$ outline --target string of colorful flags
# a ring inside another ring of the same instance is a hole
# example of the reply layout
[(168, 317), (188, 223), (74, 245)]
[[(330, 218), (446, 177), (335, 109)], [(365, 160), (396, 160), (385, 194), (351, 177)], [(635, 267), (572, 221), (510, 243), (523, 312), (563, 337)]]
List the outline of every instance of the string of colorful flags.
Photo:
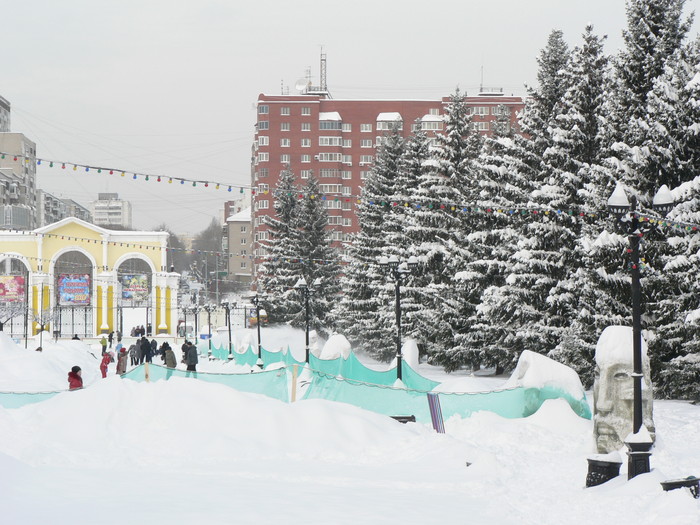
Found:
[(34, 160), (37, 166), (47, 165), (51, 168), (57, 167), (64, 170), (67, 169), (74, 171), (95, 172), (99, 174), (119, 175), (122, 177), (130, 177), (134, 180), (142, 179), (145, 181), (152, 181), (170, 183), (189, 184), (193, 187), (202, 186), (206, 188), (210, 187), (217, 190), (225, 187), (229, 193), (236, 189), (240, 193), (244, 193), (246, 189), (251, 189), (250, 185), (232, 184), (215, 181), (169, 176), (161, 174), (143, 173), (130, 170), (70, 162), (39, 158), (4, 152), (0, 152), (0, 159), (12, 158), (15, 162), (19, 161), (28, 164)]

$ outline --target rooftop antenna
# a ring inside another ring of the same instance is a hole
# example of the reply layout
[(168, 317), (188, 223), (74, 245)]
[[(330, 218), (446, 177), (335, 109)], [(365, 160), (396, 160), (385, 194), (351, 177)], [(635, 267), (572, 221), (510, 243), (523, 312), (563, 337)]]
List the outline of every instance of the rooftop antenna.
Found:
[(480, 81), (480, 85), (479, 92), (483, 92), (483, 70), (484, 72), (483, 63), (483, 56), (482, 56), (481, 75)]
[(323, 51), (323, 46), (321, 46), (320, 61), (320, 87), (322, 91), (327, 92), (327, 80), (326, 59), (326, 55)]

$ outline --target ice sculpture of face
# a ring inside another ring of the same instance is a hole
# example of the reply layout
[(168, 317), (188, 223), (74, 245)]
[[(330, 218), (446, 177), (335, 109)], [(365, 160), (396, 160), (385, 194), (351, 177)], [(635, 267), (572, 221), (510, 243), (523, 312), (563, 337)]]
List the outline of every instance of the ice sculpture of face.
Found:
[[(629, 359), (620, 359), (619, 353), (600, 356), (596, 353), (596, 363), (595, 378), (593, 390), (594, 400), (594, 435), (599, 453), (609, 453), (624, 447), (624, 440), (633, 430), (633, 401), (634, 397), (632, 352), (629, 352)], [(653, 394), (649, 371), (648, 359), (645, 355), (643, 361), (642, 400), (643, 423), (654, 439), (655, 435), (654, 425), (652, 416)]]

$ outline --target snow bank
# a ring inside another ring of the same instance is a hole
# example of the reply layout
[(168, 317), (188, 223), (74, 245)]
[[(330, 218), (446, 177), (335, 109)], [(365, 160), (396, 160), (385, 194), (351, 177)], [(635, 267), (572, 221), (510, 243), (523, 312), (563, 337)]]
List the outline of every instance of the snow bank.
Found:
[(346, 337), (341, 334), (333, 333), (323, 347), (320, 354), (320, 359), (329, 360), (336, 359), (340, 357), (347, 359), (352, 351), (351, 345), (350, 344)]
[[(618, 363), (623, 363), (633, 366), (633, 331), (631, 327), (621, 326), (610, 326), (605, 328), (598, 341), (596, 346), (595, 357), (596, 362), (602, 367)], [(642, 336), (642, 345), (643, 368), (648, 368), (647, 345)]]
[(71, 368), (76, 365), (81, 367), (83, 380), (86, 386), (95, 382), (101, 377), (99, 369), (100, 359), (100, 350), (95, 350), (81, 340), (60, 340), (57, 344), (50, 339), (43, 338), (43, 352), (38, 352), (32, 347), (25, 348), (18, 345), (5, 334), (0, 333), (0, 392), (31, 392), (63, 390), (68, 388), (67, 375)]
[(512, 388), (517, 387), (541, 389), (547, 387), (560, 389), (570, 395), (575, 399), (585, 399), (585, 391), (578, 375), (574, 370), (543, 355), (527, 350), (521, 353), (516, 367), (511, 376), (504, 384), (504, 388)]

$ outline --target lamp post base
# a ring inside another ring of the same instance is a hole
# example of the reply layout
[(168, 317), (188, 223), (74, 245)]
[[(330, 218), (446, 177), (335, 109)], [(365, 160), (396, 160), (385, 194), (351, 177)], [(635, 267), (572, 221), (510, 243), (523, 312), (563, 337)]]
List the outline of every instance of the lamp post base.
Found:
[(644, 441), (642, 442), (626, 441), (625, 443), (628, 448), (628, 480), (633, 478), (638, 475), (650, 472), (650, 459), (651, 453), (650, 451), (653, 444), (650, 440), (649, 442)]

